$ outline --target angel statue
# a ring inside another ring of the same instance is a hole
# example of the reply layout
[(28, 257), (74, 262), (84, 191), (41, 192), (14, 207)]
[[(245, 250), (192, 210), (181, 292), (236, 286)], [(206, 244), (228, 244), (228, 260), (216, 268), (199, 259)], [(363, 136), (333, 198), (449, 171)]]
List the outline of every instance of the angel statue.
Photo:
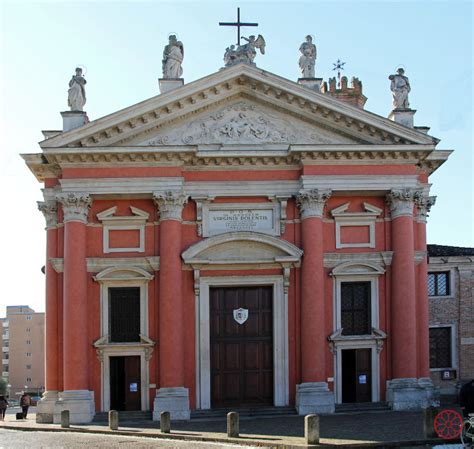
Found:
[(72, 111), (82, 111), (86, 101), (85, 87), (86, 81), (82, 74), (82, 69), (78, 67), (75, 70), (76, 75), (73, 75), (69, 83), (68, 96), (68, 105)]
[(244, 37), (240, 38), (243, 39), (248, 43), (238, 46), (236, 50), (234, 46), (232, 46), (227, 48), (224, 57), (225, 67), (229, 67), (238, 63), (244, 63), (252, 65), (255, 65), (254, 60), (257, 54), (256, 49), (259, 49), (262, 55), (265, 54), (265, 47), (266, 43), (262, 35), (258, 35), (257, 39), (253, 34), (248, 38)]
[(312, 38), (311, 34), (306, 36), (306, 41), (302, 43), (299, 49), (301, 53), (299, 60), (299, 64), (302, 74), (303, 78), (315, 78), (315, 63), (317, 54), (316, 45), (312, 42)]

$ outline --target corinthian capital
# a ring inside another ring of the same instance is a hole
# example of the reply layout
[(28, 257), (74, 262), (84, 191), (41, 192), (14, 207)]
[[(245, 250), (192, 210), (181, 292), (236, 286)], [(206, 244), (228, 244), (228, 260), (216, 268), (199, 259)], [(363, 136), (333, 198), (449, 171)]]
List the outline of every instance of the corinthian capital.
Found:
[(175, 220), (182, 221), (182, 211), (184, 206), (188, 200), (188, 196), (182, 192), (174, 192), (168, 191), (163, 193), (153, 192), (153, 199), (158, 209), (160, 216), (160, 221), (165, 220)]
[(92, 203), (92, 199), (88, 193), (78, 192), (72, 193), (61, 193), (56, 196), (57, 201), (61, 203), (62, 205), (64, 217), (64, 222), (77, 221), (82, 223), (87, 224), (88, 213)]
[(436, 196), (429, 196), (421, 194), (415, 198), (415, 204), (417, 207), (417, 221), (424, 223), (426, 223), (431, 207), (435, 204), (436, 200)]
[(56, 201), (37, 201), (38, 208), (43, 214), (46, 221), (46, 227), (47, 229), (55, 227), (57, 224), (57, 205)]
[(402, 216), (413, 217), (413, 209), (415, 200), (420, 196), (421, 192), (420, 190), (412, 189), (407, 189), (397, 190), (393, 190), (388, 193), (386, 197), (386, 203), (390, 206), (391, 214), (392, 219)]
[(321, 218), (323, 214), (324, 208), (327, 201), (330, 197), (332, 192), (331, 190), (324, 190), (315, 189), (311, 190), (301, 190), (296, 197), (296, 201), (301, 213), (301, 218), (304, 219), (314, 217)]

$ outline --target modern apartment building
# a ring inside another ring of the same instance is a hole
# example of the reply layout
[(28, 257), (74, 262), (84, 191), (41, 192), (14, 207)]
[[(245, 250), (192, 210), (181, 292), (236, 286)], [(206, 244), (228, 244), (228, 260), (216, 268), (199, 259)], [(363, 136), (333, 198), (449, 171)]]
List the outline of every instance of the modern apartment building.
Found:
[(31, 393), (41, 393), (44, 389), (44, 313), (38, 313), (26, 305), (7, 306), (5, 318), (0, 319), (2, 326), (2, 377), (7, 380), (10, 397), (16, 397), (21, 391), (25, 390)]

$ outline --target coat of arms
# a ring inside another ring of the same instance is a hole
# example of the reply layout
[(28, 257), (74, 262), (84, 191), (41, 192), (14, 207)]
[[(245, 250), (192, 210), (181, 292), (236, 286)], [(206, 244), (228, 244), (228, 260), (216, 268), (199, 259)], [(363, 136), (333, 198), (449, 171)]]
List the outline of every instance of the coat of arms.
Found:
[(233, 315), (234, 319), (237, 323), (242, 324), (246, 322), (248, 318), (248, 309), (238, 308), (240, 309), (237, 309), (233, 310)]

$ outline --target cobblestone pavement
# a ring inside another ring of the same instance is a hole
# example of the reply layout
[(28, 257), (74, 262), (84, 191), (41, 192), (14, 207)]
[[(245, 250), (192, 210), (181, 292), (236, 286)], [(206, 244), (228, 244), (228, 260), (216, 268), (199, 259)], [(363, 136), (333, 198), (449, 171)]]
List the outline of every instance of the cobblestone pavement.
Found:
[[(20, 432), (12, 430), (0, 429), (0, 449), (80, 449), (84, 448), (91, 449), (124, 449), (173, 448), (206, 449), (204, 448), (215, 449), (225, 448), (232, 449), (239, 448), (240, 446), (219, 443), (201, 442), (176, 441), (172, 440), (155, 440), (148, 438), (108, 435), (88, 434), (84, 434), (61, 432), (54, 433), (37, 431), (33, 432)], [(246, 449), (250, 447), (246, 445)]]
[[(406, 442), (405, 446), (411, 446), (410, 442), (424, 442), (422, 412), (405, 412), (381, 411), (321, 416), (321, 443), (333, 445), (371, 445), (390, 442)], [(261, 444), (269, 446), (273, 445), (277, 446), (286, 445), (295, 447), (304, 445), (304, 417), (300, 416), (279, 417), (266, 418), (241, 418), (240, 423), (240, 429), (241, 439), (235, 443), (251, 445), (257, 441)], [(226, 419), (222, 419), (213, 421), (200, 421), (196, 420), (176, 422), (172, 422), (172, 433), (174, 437), (183, 439), (196, 440), (221, 441), (225, 444), (226, 436)], [(133, 435), (137, 434), (160, 437), (159, 423), (149, 420), (129, 422), (123, 420), (119, 424), (119, 431)], [(16, 421), (14, 415), (15, 409), (10, 409), (5, 422), (0, 424), (12, 429), (21, 427), (38, 430), (48, 429), (59, 430), (60, 425), (44, 424), (35, 424), (34, 408), (27, 421)], [(80, 431), (109, 432), (107, 423), (95, 423), (86, 425), (75, 425), (70, 427)], [(190, 446), (179, 446), (177, 441), (175, 447), (192, 447)]]

